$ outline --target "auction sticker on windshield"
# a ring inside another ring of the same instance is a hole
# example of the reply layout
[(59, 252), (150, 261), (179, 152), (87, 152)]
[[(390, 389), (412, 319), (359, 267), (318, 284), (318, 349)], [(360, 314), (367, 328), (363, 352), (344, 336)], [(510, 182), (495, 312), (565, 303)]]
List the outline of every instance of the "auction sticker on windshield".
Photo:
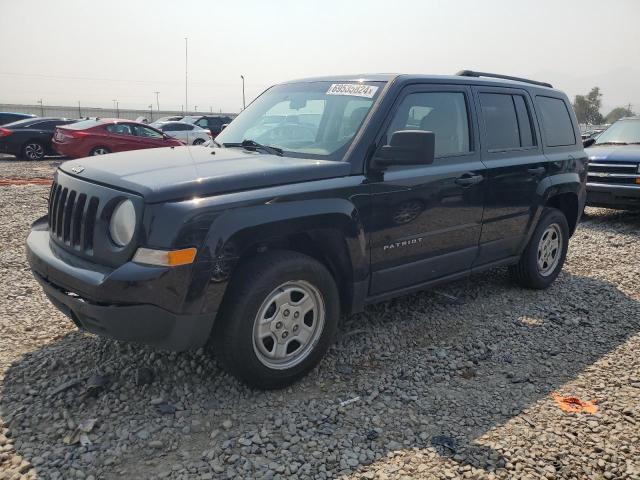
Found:
[(338, 95), (355, 96), (368, 98), (372, 98), (375, 94), (379, 87), (370, 85), (360, 84), (332, 84), (328, 90), (326, 95)]

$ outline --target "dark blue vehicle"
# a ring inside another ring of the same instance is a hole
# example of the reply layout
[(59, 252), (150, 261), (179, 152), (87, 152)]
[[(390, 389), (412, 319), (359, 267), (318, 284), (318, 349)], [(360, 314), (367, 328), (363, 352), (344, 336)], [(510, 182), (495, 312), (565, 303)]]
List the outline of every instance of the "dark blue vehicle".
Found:
[(47, 155), (58, 155), (53, 148), (52, 144), (52, 140), (56, 127), (77, 122), (77, 120), (62, 118), (50, 118), (35, 117), (13, 122), (0, 127), (0, 153), (5, 153), (14, 155), (19, 158), (30, 160), (41, 160)]
[(97, 334), (179, 350), (201, 347), (209, 342), (227, 370), (254, 387), (275, 388), (290, 384), (317, 364), (333, 340), (340, 315), (361, 311), (365, 305), (507, 264), (515, 281), (528, 288), (547, 288), (559, 274), (585, 201), (586, 160), (575, 116), (566, 95), (543, 83), (463, 70), (456, 76), (370, 75), (307, 79), (274, 86), (262, 94), (216, 138), (214, 148), (181, 147), (121, 153), (66, 162), (57, 170), (49, 201), (49, 214), (35, 223), (27, 241), (27, 255), (34, 274), (53, 303), (81, 328)]
[(586, 151), (588, 155), (587, 205), (591, 206), (618, 209), (640, 209), (640, 117), (631, 117), (619, 120), (612, 125), (597, 138)]
[(36, 116), (31, 114), (18, 113), (10, 112), (0, 112), (0, 126), (20, 120), (32, 118), (36, 118)]

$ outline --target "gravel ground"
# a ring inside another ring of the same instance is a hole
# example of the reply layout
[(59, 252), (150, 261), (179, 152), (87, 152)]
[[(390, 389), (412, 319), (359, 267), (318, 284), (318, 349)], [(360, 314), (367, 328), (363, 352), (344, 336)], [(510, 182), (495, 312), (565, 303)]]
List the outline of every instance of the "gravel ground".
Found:
[[(640, 479), (640, 252), (638, 245), (640, 214), (591, 209), (572, 240), (567, 265), (555, 284), (545, 292), (523, 290), (511, 285), (503, 268), (443, 287), (372, 306), (364, 313), (344, 320), (337, 342), (319, 368), (297, 385), (279, 392), (251, 391), (220, 371), (208, 352), (172, 353), (102, 339), (79, 331), (47, 301), (26, 267), (23, 243), (30, 223), (46, 211), (47, 186), (0, 186), (0, 256), (0, 479), (25, 478), (198, 478), (333, 478), (356, 479), (507, 478)], [(550, 396), (553, 391), (597, 402), (598, 414), (565, 414)], [(29, 163), (0, 161), (2, 176), (30, 176), (35, 168), (50, 175), (54, 162)]]

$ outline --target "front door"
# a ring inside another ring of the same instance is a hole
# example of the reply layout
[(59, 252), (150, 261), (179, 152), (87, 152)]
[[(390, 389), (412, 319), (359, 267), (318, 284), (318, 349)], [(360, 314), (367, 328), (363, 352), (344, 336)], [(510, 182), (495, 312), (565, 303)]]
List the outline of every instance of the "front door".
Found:
[(478, 252), (485, 191), (485, 168), (480, 159), (475, 111), (470, 88), (463, 86), (443, 86), (426, 85), (409, 87), (402, 92), (391, 112), (379, 142), (385, 144), (393, 132), (401, 130), (419, 130), (432, 131), (435, 135), (435, 160), (433, 164), (414, 166), (392, 166), (381, 173), (370, 172), (372, 199), (370, 221), (371, 263), (372, 277), (369, 295), (373, 296), (468, 272)]
[(141, 125), (135, 125), (134, 128), (135, 135), (138, 137), (138, 149), (147, 148), (156, 148), (165, 146), (165, 139), (162, 134), (154, 129)]

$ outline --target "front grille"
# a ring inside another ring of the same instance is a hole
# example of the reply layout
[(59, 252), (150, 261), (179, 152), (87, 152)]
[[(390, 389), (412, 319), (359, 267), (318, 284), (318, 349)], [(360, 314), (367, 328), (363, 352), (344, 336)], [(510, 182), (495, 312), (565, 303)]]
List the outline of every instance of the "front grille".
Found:
[(588, 182), (595, 183), (600, 183), (622, 185), (637, 185), (639, 188), (640, 175), (638, 169), (638, 163), (624, 162), (601, 162), (593, 161), (588, 163)]
[(97, 197), (89, 197), (85, 194), (68, 188), (54, 182), (51, 188), (49, 199), (49, 227), (51, 236), (66, 245), (89, 254), (93, 252), (94, 230), (99, 201)]

